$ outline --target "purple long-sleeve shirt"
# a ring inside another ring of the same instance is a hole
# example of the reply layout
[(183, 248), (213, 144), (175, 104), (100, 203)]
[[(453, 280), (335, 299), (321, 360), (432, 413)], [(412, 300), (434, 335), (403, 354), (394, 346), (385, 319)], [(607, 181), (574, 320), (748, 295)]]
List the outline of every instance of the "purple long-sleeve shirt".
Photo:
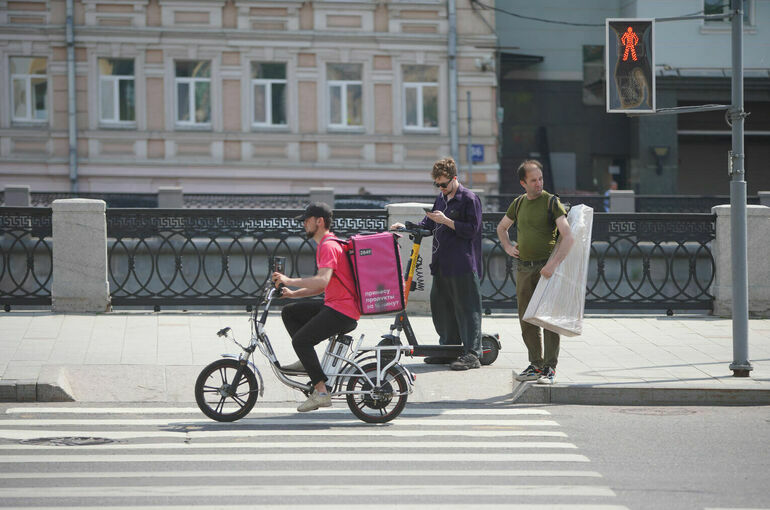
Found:
[(480, 279), (482, 274), (481, 249), (482, 209), (480, 200), (475, 194), (458, 183), (458, 188), (453, 198), (447, 202), (443, 195), (440, 191), (433, 205), (433, 211), (442, 211), (446, 216), (454, 221), (455, 230), (445, 225), (437, 224), (426, 216), (419, 224), (434, 231), (432, 261), (430, 265), (431, 274), (439, 274), (445, 276), (459, 275), (474, 272)]

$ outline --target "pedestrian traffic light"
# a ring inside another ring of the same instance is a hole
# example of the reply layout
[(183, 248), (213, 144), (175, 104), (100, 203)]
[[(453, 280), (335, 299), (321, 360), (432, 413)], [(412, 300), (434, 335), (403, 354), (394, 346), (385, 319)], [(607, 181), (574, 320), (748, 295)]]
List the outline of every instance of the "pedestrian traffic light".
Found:
[(654, 113), (656, 108), (655, 97), (654, 23), (654, 19), (606, 19), (606, 76), (606, 110), (610, 113)]

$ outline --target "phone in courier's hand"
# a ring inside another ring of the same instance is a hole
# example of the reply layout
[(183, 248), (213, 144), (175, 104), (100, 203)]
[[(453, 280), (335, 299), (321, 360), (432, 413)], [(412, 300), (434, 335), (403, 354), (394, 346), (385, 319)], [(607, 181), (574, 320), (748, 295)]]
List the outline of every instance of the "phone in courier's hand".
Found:
[(426, 207), (428, 206), (424, 207), (423, 208), (426, 213), (431, 212), (433, 212), (433, 207)]

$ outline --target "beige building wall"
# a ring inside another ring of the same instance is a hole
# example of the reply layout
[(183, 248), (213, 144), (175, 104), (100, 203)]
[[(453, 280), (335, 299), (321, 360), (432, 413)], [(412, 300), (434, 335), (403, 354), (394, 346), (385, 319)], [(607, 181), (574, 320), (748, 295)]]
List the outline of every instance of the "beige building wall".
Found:
[[(446, 1), (346, 1), (344, 10), (333, 0), (302, 1), (298, 0), (75, 0), (76, 86), (80, 191), (155, 192), (158, 186), (182, 186), (186, 192), (307, 192), (310, 186), (331, 186), (339, 193), (355, 193), (362, 187), (404, 194), (433, 194), (429, 173), (433, 160), (449, 154), (448, 16)], [(0, 1), (0, 123), (0, 185), (30, 185), (33, 191), (64, 191), (69, 190), (67, 74), (64, 0)], [(466, 177), (467, 108), (465, 91), (471, 91), (473, 143), (484, 145), (485, 161), (474, 165), (474, 185), (496, 193), (499, 174), (496, 77), (494, 69), (477, 64), (490, 56), (497, 38), (471, 9), (469, 0), (458, 0), (458, 106), (461, 179)], [(15, 122), (10, 87), (10, 58), (27, 56), (47, 58), (47, 118), (30, 122)], [(99, 62), (101, 58), (130, 59), (134, 64), (134, 120), (117, 124), (105, 123), (101, 115)], [(405, 127), (405, 91), (403, 69), (407, 64), (438, 67), (438, 127), (426, 129)], [(205, 125), (183, 125), (176, 120), (179, 103), (175, 61), (210, 61), (210, 122)], [(340, 129), (329, 125), (330, 103), (328, 64), (359, 64), (361, 68), (361, 127)], [(280, 62), (286, 65), (286, 125), (267, 126), (256, 123), (252, 67), (253, 62)], [(482, 12), (488, 24), (494, 26), (493, 11)]]

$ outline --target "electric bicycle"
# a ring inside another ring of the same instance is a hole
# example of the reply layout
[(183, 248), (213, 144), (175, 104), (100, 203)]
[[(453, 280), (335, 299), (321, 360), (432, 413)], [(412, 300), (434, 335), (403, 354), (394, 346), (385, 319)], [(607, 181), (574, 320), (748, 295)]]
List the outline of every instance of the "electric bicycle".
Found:
[[(354, 345), (352, 337), (342, 331), (330, 338), (321, 362), (323, 372), (328, 378), (326, 385), (333, 401), (346, 401), (349, 408), (356, 417), (367, 423), (384, 423), (394, 419), (403, 411), (416, 377), (399, 362), (402, 355), (411, 355), (414, 349), (410, 346), (386, 346), (362, 347), (363, 333)], [(243, 350), (239, 355), (227, 354), (205, 367), (195, 382), (195, 396), (198, 406), (205, 415), (219, 422), (231, 422), (244, 417), (251, 411), (264, 388), (262, 376), (252, 359), (257, 348), (266, 357), (274, 374), (280, 382), (309, 396), (313, 389), (304, 372), (292, 372), (282, 367), (276, 356), (265, 329), (266, 320), (273, 301), (281, 292), (269, 283), (258, 302), (263, 305), (261, 316), (258, 305), (251, 317), (251, 340), (246, 346), (235, 340), (230, 327), (223, 328), (216, 335), (229, 339)]]

